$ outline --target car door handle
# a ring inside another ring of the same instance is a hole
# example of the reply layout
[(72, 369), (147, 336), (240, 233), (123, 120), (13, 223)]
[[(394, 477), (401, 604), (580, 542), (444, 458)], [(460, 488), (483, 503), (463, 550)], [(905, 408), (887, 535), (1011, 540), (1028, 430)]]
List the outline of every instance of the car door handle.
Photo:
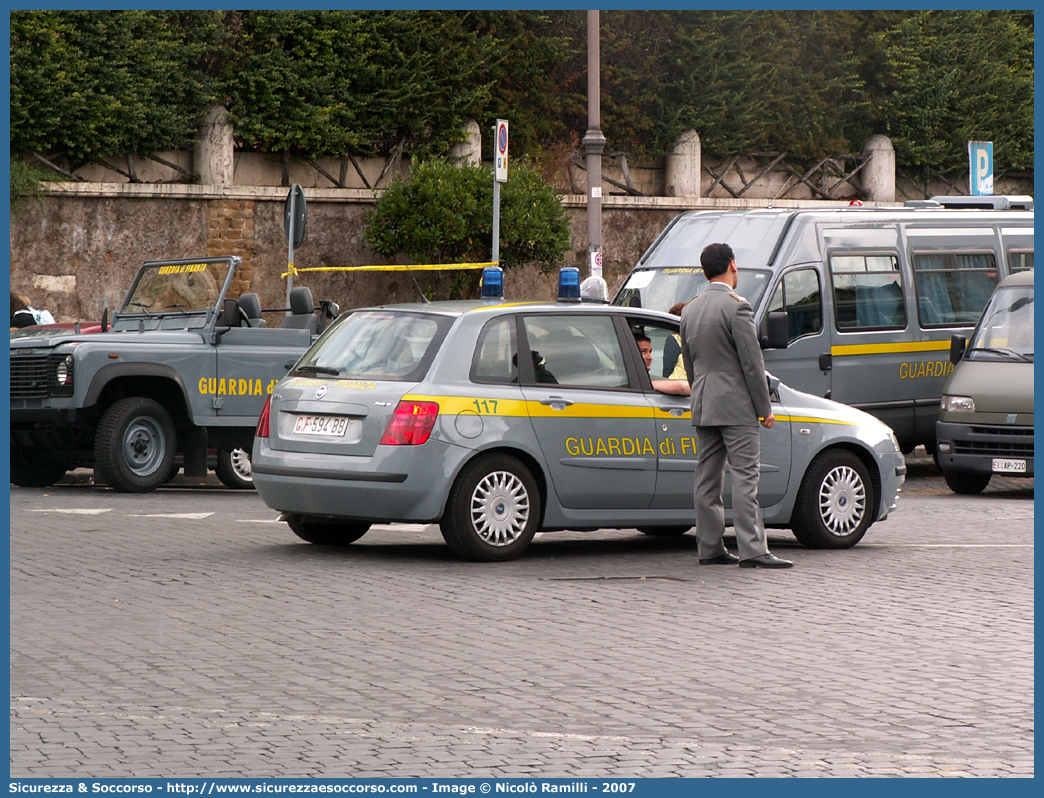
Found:
[(678, 417), (684, 416), (685, 413), (688, 412), (689, 408), (674, 406), (660, 406), (659, 409), (670, 414), (671, 416)]
[(832, 369), (832, 357), (830, 353), (821, 353), (819, 356), (819, 360), (818, 364), (820, 369), (823, 371), (827, 371)]
[(555, 410), (562, 410), (566, 407), (574, 404), (573, 401), (560, 397), (548, 397), (548, 398), (540, 400), (540, 404), (549, 406)]

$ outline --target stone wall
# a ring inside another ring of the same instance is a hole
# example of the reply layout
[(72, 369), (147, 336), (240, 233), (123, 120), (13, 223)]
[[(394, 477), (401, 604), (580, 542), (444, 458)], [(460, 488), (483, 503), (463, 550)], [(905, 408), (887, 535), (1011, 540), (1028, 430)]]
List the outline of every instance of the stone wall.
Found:
[[(105, 307), (115, 311), (142, 261), (236, 254), (244, 259), (240, 279), (232, 292), (257, 291), (265, 308), (285, 308), (287, 252), (283, 223), (286, 189), (273, 187), (67, 183), (55, 185), (38, 201), (30, 201), (12, 211), (10, 230), (11, 287), (64, 321), (99, 319)], [(611, 196), (602, 198), (604, 273), (612, 297), (638, 258), (675, 214), (689, 209), (767, 207), (768, 200), (749, 200)], [(367, 217), (375, 202), (371, 191), (343, 189), (310, 189), (306, 193), (308, 203), (307, 234), (303, 246), (295, 251), (295, 267), (301, 269), (401, 262), (379, 258), (363, 240)], [(353, 273), (331, 271), (300, 274), (293, 284), (310, 286), (315, 299), (334, 299), (342, 308), (382, 302), (417, 301), (419, 289), (444, 298), (455, 283), (477, 289), (478, 272), (420, 273), (385, 272)], [(567, 195), (562, 200), (569, 216), (572, 244), (560, 265), (575, 265), (587, 276), (587, 225), (585, 196)], [(553, 299), (558, 275), (531, 268), (511, 271), (506, 278), (506, 295), (512, 299)], [(777, 200), (774, 207), (802, 207), (840, 204)], [(268, 323), (278, 322), (279, 316), (272, 314)]]

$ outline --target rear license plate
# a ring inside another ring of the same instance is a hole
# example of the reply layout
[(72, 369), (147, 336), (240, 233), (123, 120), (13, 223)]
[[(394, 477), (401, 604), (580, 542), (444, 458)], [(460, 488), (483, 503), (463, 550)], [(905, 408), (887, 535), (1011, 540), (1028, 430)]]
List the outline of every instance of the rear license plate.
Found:
[(300, 415), (296, 418), (293, 435), (316, 435), (338, 437), (343, 437), (348, 427), (349, 418), (340, 416), (328, 416)]
[(993, 458), (992, 463), (992, 468), (993, 472), (1004, 473), (1026, 473), (1027, 469), (1027, 460)]

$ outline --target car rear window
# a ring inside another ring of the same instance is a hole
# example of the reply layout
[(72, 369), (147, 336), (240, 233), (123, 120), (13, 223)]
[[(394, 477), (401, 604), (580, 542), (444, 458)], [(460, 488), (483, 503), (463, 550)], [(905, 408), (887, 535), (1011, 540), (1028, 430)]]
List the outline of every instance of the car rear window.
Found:
[(295, 373), (306, 373), (381, 381), (418, 381), (423, 377), (454, 319), (448, 316), (394, 311), (374, 310), (355, 312), (339, 318), (326, 334), (311, 347), (295, 368)]

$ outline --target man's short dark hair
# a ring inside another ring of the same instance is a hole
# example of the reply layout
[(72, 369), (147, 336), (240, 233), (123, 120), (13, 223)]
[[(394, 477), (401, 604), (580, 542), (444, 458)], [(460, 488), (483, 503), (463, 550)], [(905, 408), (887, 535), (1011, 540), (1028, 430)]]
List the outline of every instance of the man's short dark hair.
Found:
[(710, 279), (724, 274), (735, 257), (732, 248), (726, 243), (714, 243), (705, 247), (701, 254), (700, 260), (706, 278)]

